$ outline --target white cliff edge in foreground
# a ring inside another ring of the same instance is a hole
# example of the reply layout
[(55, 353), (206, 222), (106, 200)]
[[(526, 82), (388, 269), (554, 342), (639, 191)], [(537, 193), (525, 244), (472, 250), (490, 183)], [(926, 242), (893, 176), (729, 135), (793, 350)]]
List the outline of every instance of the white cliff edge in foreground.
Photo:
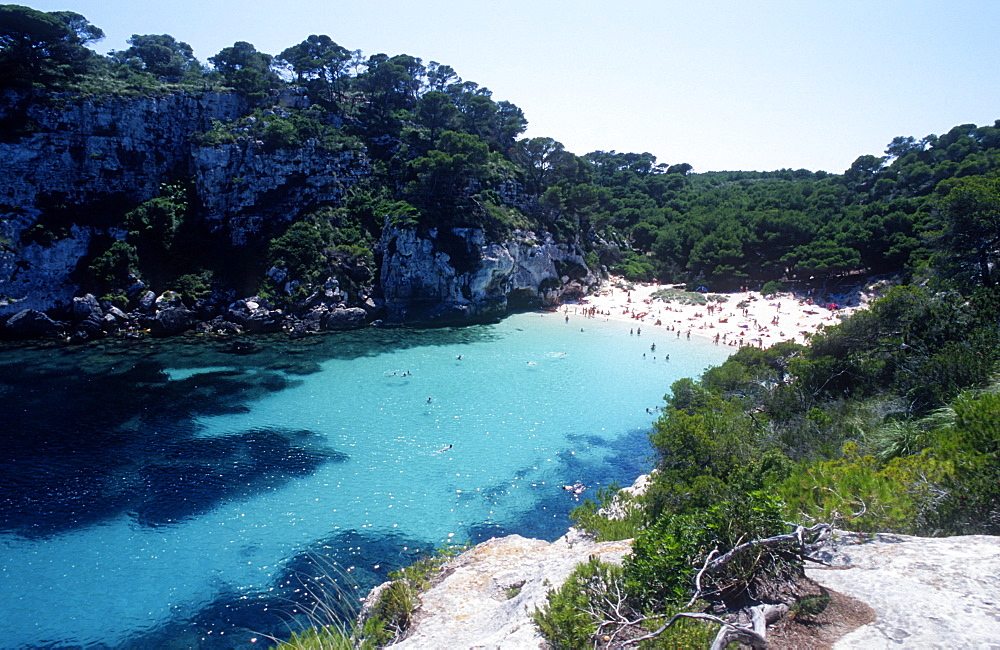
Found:
[[(882, 648), (986, 648), (1000, 650), (1000, 537), (980, 536), (929, 538), (882, 534), (869, 539), (843, 532), (824, 556), (830, 566), (808, 565), (806, 575), (824, 586), (867, 603), (878, 614), (875, 621), (844, 636), (833, 647), (868, 650)], [(560, 587), (574, 568), (595, 555), (604, 561), (620, 563), (631, 550), (631, 540), (597, 543), (574, 529), (553, 543), (514, 535), (485, 541), (445, 564), (446, 578), (422, 594), (408, 637), (391, 647), (400, 649), (441, 648), (523, 649), (544, 647), (544, 641), (532, 622), (531, 613), (545, 604), (547, 591)], [(644, 475), (631, 489), (641, 491), (647, 479)]]

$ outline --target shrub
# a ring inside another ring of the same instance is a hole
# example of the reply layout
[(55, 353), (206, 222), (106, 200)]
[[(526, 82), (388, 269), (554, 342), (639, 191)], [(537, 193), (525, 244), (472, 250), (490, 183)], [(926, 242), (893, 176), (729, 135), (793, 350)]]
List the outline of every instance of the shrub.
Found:
[(112, 288), (125, 286), (129, 274), (134, 272), (138, 265), (138, 256), (134, 246), (124, 241), (116, 240), (105, 252), (95, 258), (88, 268), (91, 275), (103, 286)]
[[(584, 531), (599, 541), (610, 541), (628, 539), (636, 536), (645, 524), (646, 516), (641, 500), (621, 492), (617, 483), (598, 489), (595, 501), (588, 499), (582, 504), (571, 511), (570, 517), (576, 527)], [(617, 514), (613, 519), (608, 516), (609, 509), (617, 510)]]
[(181, 294), (184, 301), (188, 306), (192, 306), (211, 292), (212, 273), (209, 271), (203, 271), (199, 273), (186, 274), (180, 277), (173, 283), (175, 289)]
[(542, 635), (554, 650), (573, 650), (594, 645), (591, 640), (598, 630), (590, 611), (600, 604), (599, 593), (609, 591), (612, 586), (623, 584), (623, 571), (621, 567), (603, 562), (593, 556), (588, 562), (576, 568), (560, 588), (549, 592), (546, 597), (546, 606), (542, 609), (536, 609), (532, 617)]
[(779, 494), (787, 503), (788, 515), (794, 519), (825, 521), (857, 532), (896, 532), (913, 534), (924, 531), (923, 521), (934, 504), (937, 486), (951, 471), (952, 463), (942, 461), (929, 453), (893, 459), (883, 467), (871, 455), (859, 456), (856, 443), (846, 443), (843, 458), (807, 464), (799, 468), (779, 486)]
[(767, 281), (761, 289), (761, 294), (766, 297), (771, 297), (785, 290), (782, 283), (775, 281)]

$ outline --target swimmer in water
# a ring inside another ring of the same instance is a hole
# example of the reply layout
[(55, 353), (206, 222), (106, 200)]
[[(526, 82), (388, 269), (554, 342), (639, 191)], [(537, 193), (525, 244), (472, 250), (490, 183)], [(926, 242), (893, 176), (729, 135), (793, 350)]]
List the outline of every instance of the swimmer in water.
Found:
[(453, 443), (448, 445), (436, 451), (435, 453), (442, 453), (446, 451), (451, 449), (453, 447)]

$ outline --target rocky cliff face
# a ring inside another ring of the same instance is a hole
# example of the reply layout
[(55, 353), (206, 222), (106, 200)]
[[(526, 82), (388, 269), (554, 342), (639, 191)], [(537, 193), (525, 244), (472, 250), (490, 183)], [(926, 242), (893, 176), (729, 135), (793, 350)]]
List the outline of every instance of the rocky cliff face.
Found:
[[(207, 129), (213, 120), (231, 120), (247, 109), (237, 95), (210, 93), (197, 97), (179, 94), (134, 99), (115, 97), (68, 99), (55, 97), (39, 103), (28, 96), (10, 93), (0, 98), (0, 119), (6, 128), (0, 146), (0, 282), (0, 316), (27, 308), (45, 310), (69, 302), (77, 288), (68, 275), (87, 251), (93, 234), (113, 230), (122, 211), (156, 195), (161, 183), (188, 172), (192, 133)], [(24, 235), (32, 227), (36, 236), (26, 241)], [(29, 133), (16, 138), (18, 131)]]
[[(869, 604), (876, 614), (876, 621), (847, 634), (834, 644), (834, 648), (866, 650), (873, 648), (995, 648), (1000, 635), (1000, 612), (996, 601), (1000, 580), (1000, 538), (985, 536), (926, 538), (880, 534), (871, 539), (844, 533), (820, 555), (829, 565), (808, 567), (807, 575), (820, 584)], [(531, 618), (532, 611), (545, 605), (547, 591), (559, 588), (576, 566), (595, 556), (606, 562), (620, 563), (631, 551), (631, 540), (597, 543), (572, 529), (553, 544), (512, 535), (479, 544), (445, 565), (446, 579), (421, 595), (410, 632), (392, 648), (547, 648)]]
[(575, 567), (595, 557), (605, 562), (620, 564), (631, 549), (631, 540), (597, 543), (572, 529), (564, 536), (553, 543), (512, 535), (483, 542), (449, 562), (446, 568), (448, 575), (442, 582), (421, 595), (415, 621), (405, 639), (390, 647), (402, 649), (473, 648), (501, 648), (522, 649), (547, 647), (531, 618), (531, 612), (545, 605), (548, 590), (560, 587)]
[(502, 242), (488, 242), (482, 230), (469, 228), (433, 229), (424, 235), (413, 229), (402, 229), (388, 226), (384, 229), (380, 247), (382, 258), (380, 281), (385, 301), (388, 320), (401, 323), (447, 324), (489, 320), (501, 317), (511, 308), (558, 304), (562, 300), (582, 296), (597, 280), (586, 266), (582, 251), (578, 246), (557, 243), (547, 234), (540, 237), (530, 232), (515, 232), (509, 240)]
[(346, 189), (369, 173), (371, 164), (363, 151), (348, 150), (339, 152), (324, 151), (313, 141), (308, 141), (300, 148), (266, 151), (259, 142), (245, 141), (214, 147), (198, 147), (192, 153), (191, 164), (197, 191), (205, 210), (204, 217), (214, 232), (222, 232), (233, 246), (245, 246), (267, 228), (267, 223), (286, 221), (307, 206), (340, 202)]
[(939, 538), (923, 538), (900, 535), (878, 534), (869, 539), (861, 535), (844, 534), (841, 545), (823, 557), (831, 566), (814, 565), (807, 567), (807, 575), (820, 584), (863, 601), (875, 610), (877, 617), (874, 622), (857, 629), (839, 640), (834, 647), (845, 649), (898, 648), (996, 648), (1000, 635), (1000, 538), (980, 535)]
[[(95, 289), (77, 285), (78, 272), (117, 239), (125, 238), (124, 215), (141, 203), (160, 195), (163, 184), (182, 180), (193, 188), (188, 198), (216, 253), (236, 258), (262, 246), (302, 213), (320, 206), (340, 205), (347, 189), (372, 173), (367, 152), (355, 144), (325, 145), (315, 140), (280, 145), (259, 140), (269, 119), (309, 107), (305, 94), (288, 88), (275, 97), (269, 109), (253, 113), (236, 93), (173, 94), (136, 98), (114, 97), (44, 96), (8, 93), (0, 99), (0, 323), (27, 309), (36, 311), (25, 322), (36, 322), (46, 313), (58, 320), (73, 299)], [(381, 293), (388, 321), (406, 324), (452, 324), (497, 319), (513, 308), (544, 305), (584, 294), (597, 280), (586, 267), (580, 247), (554, 241), (550, 235), (516, 231), (506, 242), (489, 241), (482, 230), (462, 228), (419, 231), (386, 226), (379, 247)], [(528, 214), (539, 211), (536, 201), (510, 180), (496, 189), (503, 202)], [(367, 290), (326, 306), (332, 309), (364, 307), (367, 321), (379, 315), (380, 309)]]
[[(311, 140), (296, 148), (269, 150), (252, 137), (238, 137), (235, 143), (212, 146), (198, 146), (196, 135), (211, 129), (213, 121), (228, 122), (245, 115), (249, 107), (235, 94), (209, 93), (199, 96), (172, 94), (153, 97), (47, 98), (45, 102), (32, 101), (28, 96), (9, 94), (0, 99), (0, 121), (7, 125), (18, 123), (27, 134), (17, 138), (12, 128), (0, 144), (0, 243), (0, 316), (29, 308), (45, 311), (67, 303), (79, 289), (69, 277), (97, 234), (121, 236), (121, 216), (128, 210), (158, 194), (162, 183), (190, 178), (204, 219), (212, 232), (238, 249), (266, 231), (269, 224), (287, 222), (307, 207), (339, 201), (345, 189), (370, 172), (364, 151), (349, 150), (330, 153)], [(291, 91), (277, 98), (277, 108), (306, 101)]]

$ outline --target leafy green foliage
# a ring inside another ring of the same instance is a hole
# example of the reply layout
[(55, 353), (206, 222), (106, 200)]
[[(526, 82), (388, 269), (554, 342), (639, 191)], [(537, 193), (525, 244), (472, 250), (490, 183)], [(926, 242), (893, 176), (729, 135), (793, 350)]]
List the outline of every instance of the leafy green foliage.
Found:
[(0, 87), (29, 87), (34, 84), (57, 89), (64, 86), (75, 77), (86, 72), (96, 57), (85, 45), (104, 37), (103, 31), (90, 23), (82, 15), (67, 11), (43, 12), (22, 5), (6, 4), (0, 6)]
[(988, 175), (946, 180), (937, 187), (942, 196), (938, 203), (944, 218), (942, 238), (948, 261), (957, 274), (974, 279), (988, 288), (996, 284), (993, 274), (1000, 237), (1000, 172)]
[(327, 225), (301, 221), (291, 224), (283, 234), (272, 241), (268, 250), (268, 259), (272, 266), (287, 268), (292, 276), (310, 282), (318, 281), (327, 270), (327, 261), (326, 250), (330, 243), (332, 232)]
[(773, 280), (765, 283), (761, 290), (762, 295), (766, 297), (772, 297), (781, 292), (784, 291), (784, 286), (781, 282), (773, 281)]
[(858, 456), (856, 445), (850, 444), (845, 447), (845, 457), (801, 467), (780, 486), (779, 490), (793, 517), (830, 522), (837, 526), (861, 532), (893, 531), (912, 534), (919, 532), (923, 523), (921, 514), (933, 506), (935, 494), (934, 489), (950, 471), (950, 466), (929, 455), (916, 455), (893, 459), (883, 466), (873, 456)]
[(211, 291), (211, 286), (213, 274), (209, 271), (203, 271), (199, 273), (187, 274), (179, 277), (173, 284), (174, 288), (181, 294), (183, 299), (189, 306), (193, 306), (200, 300), (208, 295)]
[(103, 287), (125, 287), (125, 281), (129, 274), (137, 270), (138, 264), (138, 256), (134, 246), (125, 241), (117, 240), (111, 244), (109, 248), (95, 258), (89, 267), (89, 272)]
[[(617, 483), (599, 488), (594, 501), (589, 498), (571, 512), (570, 517), (575, 527), (587, 533), (599, 541), (610, 541), (634, 538), (646, 523), (646, 511), (640, 498), (626, 496), (620, 489)], [(606, 513), (613, 509), (616, 513), (614, 517), (609, 517)]]
[(227, 84), (252, 100), (263, 100), (268, 90), (277, 86), (279, 78), (271, 67), (273, 56), (257, 51), (253, 45), (244, 41), (238, 41), (232, 46), (225, 48), (213, 57), (209, 57), (209, 61), (223, 76)]
[(135, 70), (149, 73), (155, 77), (162, 77), (172, 80), (177, 80), (187, 75), (198, 76), (202, 73), (201, 66), (195, 58), (191, 46), (186, 43), (178, 41), (171, 35), (164, 34), (160, 35), (133, 35), (128, 41), (131, 47), (123, 51), (111, 53), (111, 58)]
[(573, 650), (592, 646), (591, 639), (598, 629), (589, 612), (600, 603), (598, 593), (607, 589), (611, 585), (622, 582), (623, 572), (621, 567), (602, 562), (594, 557), (589, 562), (581, 565), (573, 572), (559, 589), (547, 593), (545, 608), (533, 612), (533, 619), (543, 637), (556, 650)]

